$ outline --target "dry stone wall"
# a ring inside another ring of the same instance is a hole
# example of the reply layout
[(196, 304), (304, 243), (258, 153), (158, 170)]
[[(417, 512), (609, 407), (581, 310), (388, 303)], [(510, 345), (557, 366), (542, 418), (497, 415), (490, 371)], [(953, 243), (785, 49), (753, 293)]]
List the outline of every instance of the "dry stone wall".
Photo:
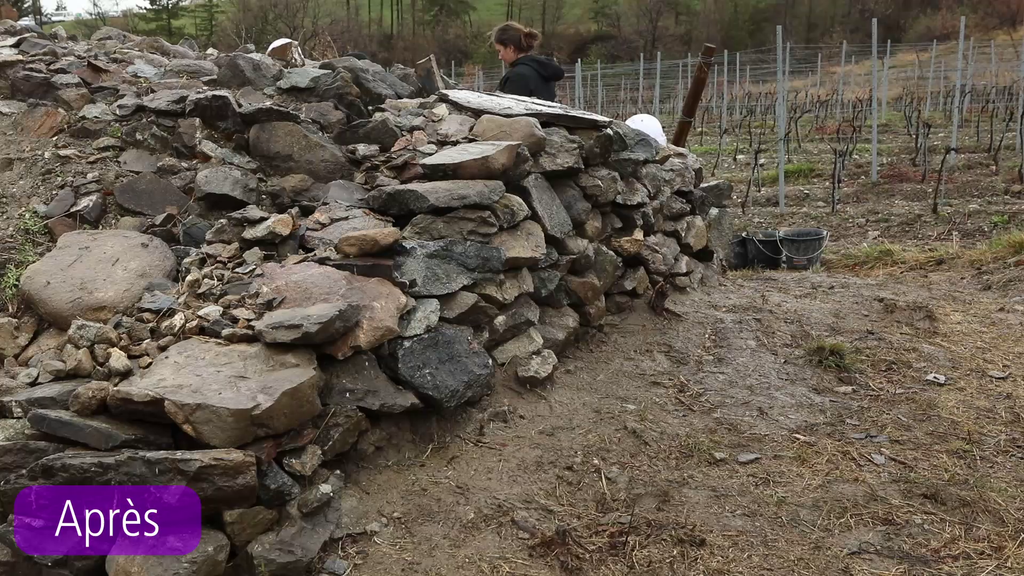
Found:
[[(416, 410), (452, 409), (488, 396), (498, 370), (507, 370), (527, 386), (542, 385), (557, 371), (558, 355), (638, 299), (713, 284), (731, 239), (728, 183), (703, 184), (700, 162), (686, 150), (664, 146), (620, 122), (546, 102), (453, 89), (425, 95), (411, 70), (347, 58), (312, 63), (286, 45), (265, 56), (246, 46), (234, 53), (203, 52), (106, 28), (84, 41), (0, 21), (0, 85), (8, 97), (0, 105), (26, 136), (55, 138), (96, 171), (57, 182), (49, 205), (38, 206), (57, 242), (53, 250), (25, 272), (21, 286), (28, 309), (19, 317), (0, 317), (0, 507), (9, 515), (18, 490), (33, 483), (68, 484), (183, 483), (196, 490), (209, 517), (202, 544), (173, 574), (300, 574), (327, 541), (372, 530), (386, 520), (362, 511), (332, 461), (353, 456), (377, 417)], [(164, 573), (160, 559), (25, 558), (18, 553), (8, 522), (1, 533), (0, 573), (74, 575)]]

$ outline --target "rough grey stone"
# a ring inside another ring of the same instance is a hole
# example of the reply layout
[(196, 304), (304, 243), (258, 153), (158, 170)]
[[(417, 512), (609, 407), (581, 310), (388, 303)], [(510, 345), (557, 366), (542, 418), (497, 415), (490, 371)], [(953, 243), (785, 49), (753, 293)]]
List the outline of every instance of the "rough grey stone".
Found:
[(527, 358), (539, 351), (543, 348), (543, 338), (537, 330), (531, 328), (522, 334), (508, 341), (491, 351), (495, 361), (500, 365), (504, 365), (517, 358)]
[(230, 550), (230, 542), (222, 532), (208, 528), (203, 528), (201, 538), (197, 547), (187, 555), (177, 556), (108, 556), (105, 563), (107, 576), (141, 576), (151, 574), (159, 574), (167, 576), (221, 576), (224, 572)]
[(254, 204), (259, 201), (258, 183), (255, 176), (235, 167), (227, 166), (217, 166), (199, 172), (196, 176), (194, 184), (197, 198), (209, 201), (216, 201), (233, 205), (243, 205)]
[(485, 180), (498, 178), (513, 166), (520, 144), (516, 142), (496, 142), (475, 142), (458, 145), (423, 159), (420, 163), (427, 175), (433, 178), (453, 178), (465, 180)]
[(572, 232), (572, 223), (568, 214), (550, 185), (544, 177), (538, 174), (532, 174), (515, 187), (514, 191), (524, 199), (543, 228), (545, 233), (558, 238), (562, 238)]
[(490, 356), (473, 341), (471, 328), (441, 323), (430, 333), (407, 339), (396, 339), (388, 344), (388, 353), (384, 360), (385, 368), (401, 383), (416, 392), (429, 403), (444, 408), (452, 408), (466, 402), (479, 400), (493, 389), (492, 379), (494, 368)]
[(412, 308), (405, 313), (400, 319), (399, 326), (402, 337), (411, 337), (420, 335), (430, 330), (436, 325), (440, 318), (440, 304), (437, 299), (427, 298), (421, 298), (416, 301)]
[(418, 214), (432, 211), (473, 206), (485, 207), (499, 200), (505, 192), (505, 187), (500, 181), (482, 180), (466, 180), (460, 181), (430, 182), (381, 187), (370, 192), (366, 197), (366, 202), (374, 209), (389, 215), (397, 215)]
[(320, 362), (324, 377), (324, 382), (320, 394), (321, 401), (325, 407), (340, 406), (351, 406), (382, 413), (396, 413), (420, 408), (421, 404), (414, 394), (399, 387), (386, 376), (380, 368), (375, 357), (371, 353), (361, 352), (340, 361), (329, 359)]
[(558, 361), (556, 356), (550, 349), (544, 349), (519, 363), (516, 369), (516, 374), (520, 382), (528, 386), (539, 386), (551, 376)]
[(499, 231), (499, 227), (492, 213), (485, 210), (463, 208), (442, 216), (427, 214), (421, 214), (414, 217), (402, 232), (402, 237), (407, 240), (414, 240), (431, 241), (449, 238), (486, 242)]
[(441, 305), (440, 316), (444, 321), (453, 324), (469, 326), (477, 326), (491, 321), (499, 313), (497, 308), (485, 302), (479, 295), (466, 291), (460, 290), (439, 300)]
[(461, 240), (448, 239), (434, 242), (404, 241), (398, 243), (395, 264), (395, 278), (409, 283), (408, 293), (413, 296), (437, 296), (451, 293), (463, 287), (503, 270), (505, 262), (504, 250), (487, 245)]
[(546, 250), (544, 231), (540, 225), (530, 220), (525, 220), (515, 227), (504, 230), (494, 235), (489, 241), (490, 245), (501, 248), (506, 254), (505, 267), (510, 268), (535, 266), (544, 258)]
[(536, 99), (502, 94), (482, 93), (465, 90), (443, 90), (438, 93), (442, 100), (455, 104), (461, 108), (480, 114), (488, 114), (513, 118), (523, 116), (535, 118), (541, 122), (565, 126), (582, 127), (604, 127), (611, 124), (611, 120), (599, 115), (575, 109), (559, 104)]
[(168, 212), (179, 213), (189, 202), (189, 198), (178, 190), (174, 185), (150, 172), (145, 172), (123, 182), (114, 188), (114, 196), (118, 204), (131, 211), (151, 216), (155, 216)]
[(254, 503), (257, 492), (256, 463), (252, 453), (239, 450), (218, 449), (214, 450), (195, 450), (98, 452), (72, 451), (56, 454), (40, 460), (23, 471), (13, 474), (0, 488), (0, 501), (9, 511), (19, 491), (25, 487), (37, 484), (60, 485), (184, 485), (193, 489), (200, 498), (204, 512), (217, 512), (222, 510), (250, 506)]
[(346, 332), (354, 328), (360, 317), (362, 310), (362, 306), (349, 302), (320, 303), (309, 307), (276, 310), (268, 313), (253, 325), (257, 335), (263, 342), (310, 345), (323, 344), (339, 339)]
[(330, 182), (352, 174), (352, 168), (349, 162), (339, 148), (318, 134), (299, 125), (287, 122), (268, 122), (253, 126), (249, 133), (249, 141), (250, 153), (266, 167), (278, 175), (300, 173), (305, 174), (320, 182)]
[(123, 448), (158, 449), (169, 449), (173, 447), (171, 432), (169, 427), (152, 424), (125, 422), (104, 416), (81, 416), (69, 411), (59, 410), (36, 409), (28, 414), (28, 422), (34, 429), (54, 436), (81, 443), (98, 450), (109, 450)]
[(505, 229), (512, 227), (530, 216), (531, 212), (522, 199), (512, 194), (503, 194), (495, 203), (488, 206), (487, 209), (493, 213), (500, 228)]

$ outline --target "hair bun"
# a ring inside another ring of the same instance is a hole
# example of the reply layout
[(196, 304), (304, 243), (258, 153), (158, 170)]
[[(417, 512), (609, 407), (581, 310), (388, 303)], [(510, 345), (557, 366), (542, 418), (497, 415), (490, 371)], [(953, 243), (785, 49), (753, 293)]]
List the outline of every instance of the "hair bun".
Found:
[(540, 33), (536, 30), (532, 28), (526, 28), (522, 34), (522, 40), (523, 46), (527, 52), (531, 52), (540, 41), (541, 37)]

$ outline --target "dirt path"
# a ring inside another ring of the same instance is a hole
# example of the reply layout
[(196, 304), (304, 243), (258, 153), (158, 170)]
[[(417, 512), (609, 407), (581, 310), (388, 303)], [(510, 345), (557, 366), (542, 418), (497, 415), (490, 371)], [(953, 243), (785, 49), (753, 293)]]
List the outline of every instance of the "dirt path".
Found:
[[(430, 420), (391, 433), (392, 439), (415, 438), (401, 448), (375, 454), (348, 474), (365, 507), (390, 520), (382, 533), (342, 541), (341, 552), (357, 564), (355, 574), (393, 575), (518, 574), (1007, 574), (1024, 572), (1021, 532), (1024, 426), (1019, 397), (1021, 305), (1011, 303), (1008, 295), (954, 287), (950, 278), (871, 280), (827, 274), (770, 274), (733, 277), (720, 288), (672, 300), (679, 317), (663, 319), (639, 308), (564, 360), (555, 386), (528, 392), (506, 380), (480, 405), (453, 418)], [(855, 377), (812, 365), (804, 348), (818, 337), (854, 346), (860, 359)], [(933, 371), (950, 379), (945, 387), (923, 381)], [(738, 454), (757, 453), (761, 459), (741, 465)], [(1011, 372), (1007, 380), (995, 380), (987, 371)]]

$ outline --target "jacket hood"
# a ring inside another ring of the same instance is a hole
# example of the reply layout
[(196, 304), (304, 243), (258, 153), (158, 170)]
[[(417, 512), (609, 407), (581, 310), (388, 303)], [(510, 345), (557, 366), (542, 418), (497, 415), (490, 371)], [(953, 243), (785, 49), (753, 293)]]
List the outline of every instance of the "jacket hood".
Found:
[(549, 58), (532, 55), (524, 55), (517, 59), (512, 66), (527, 66), (533, 69), (543, 78), (548, 81), (555, 82), (562, 80), (565, 76), (564, 70), (553, 60)]

